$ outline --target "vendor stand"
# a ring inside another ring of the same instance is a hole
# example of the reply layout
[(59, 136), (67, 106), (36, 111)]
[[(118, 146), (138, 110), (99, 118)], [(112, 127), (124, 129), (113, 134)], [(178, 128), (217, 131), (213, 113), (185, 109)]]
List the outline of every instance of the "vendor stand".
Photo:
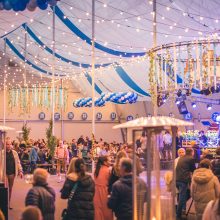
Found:
[[(136, 119), (113, 127), (115, 129), (121, 128), (120, 129), (124, 128), (133, 129), (132, 133), (133, 151), (136, 152), (135, 140), (135, 136), (134, 129), (142, 128), (147, 134), (146, 152), (147, 166), (147, 176), (146, 174), (147, 182), (147, 219), (151, 220), (152, 219), (160, 220), (164, 219), (175, 219), (176, 217), (175, 211), (176, 191), (176, 185), (174, 167), (174, 162), (175, 156), (172, 159), (172, 164), (171, 169), (173, 174), (172, 189), (170, 193), (165, 192), (163, 186), (162, 188), (161, 179), (162, 173), (160, 167), (159, 150), (159, 146), (157, 146), (157, 139), (158, 135), (164, 130), (170, 129), (172, 133), (172, 155), (177, 155), (176, 154), (176, 144), (177, 128), (180, 127), (193, 126), (193, 123), (169, 117), (161, 116), (157, 116), (155, 117), (145, 117)], [(136, 181), (136, 163), (133, 163), (133, 220), (139, 220), (141, 219), (137, 212), (137, 194)], [(133, 161), (136, 161), (136, 154), (133, 154)]]

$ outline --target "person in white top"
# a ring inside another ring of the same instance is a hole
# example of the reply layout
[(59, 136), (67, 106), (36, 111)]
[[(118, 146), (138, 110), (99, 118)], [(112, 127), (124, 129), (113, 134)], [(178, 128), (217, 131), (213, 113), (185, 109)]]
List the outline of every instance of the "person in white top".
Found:
[(166, 131), (163, 137), (164, 149), (164, 155), (165, 159), (170, 160), (172, 159), (172, 137), (170, 133), (168, 132), (170, 131)]

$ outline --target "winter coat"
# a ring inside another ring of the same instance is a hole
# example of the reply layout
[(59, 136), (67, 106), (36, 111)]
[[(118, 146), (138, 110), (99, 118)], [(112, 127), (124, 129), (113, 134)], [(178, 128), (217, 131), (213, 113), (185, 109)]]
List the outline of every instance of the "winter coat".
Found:
[(219, 205), (219, 199), (215, 201), (213, 201), (213, 200), (208, 203), (206, 207), (203, 215), (202, 220), (220, 220), (220, 215), (217, 215), (217, 213)]
[(37, 206), (41, 211), (43, 216), (43, 220), (54, 220), (55, 206), (55, 191), (50, 187), (46, 184), (44, 185), (36, 185), (31, 188), (28, 193), (25, 200), (25, 206), (29, 206), (29, 205), (33, 206)]
[(220, 187), (218, 179), (212, 172), (210, 169), (202, 168), (198, 168), (200, 169), (195, 170), (193, 174), (192, 179), (191, 189), (192, 199), (194, 200), (197, 219), (202, 219), (202, 215), (205, 209), (205, 208), (209, 201), (217, 199), (219, 195), (219, 187)]
[(220, 182), (220, 158), (218, 155), (218, 157), (212, 160), (211, 162), (212, 166), (212, 170), (214, 174), (214, 176), (215, 174), (218, 178)]
[(111, 210), (107, 207), (108, 195), (108, 185), (110, 174), (110, 172), (109, 167), (103, 165), (101, 168), (100, 168), (98, 177), (95, 177), (94, 182), (95, 180), (95, 194), (94, 198), (95, 216), (95, 220), (113, 220), (113, 215), (112, 210)]
[(179, 159), (176, 168), (176, 180), (177, 182), (190, 183), (191, 179), (191, 175), (196, 168), (195, 166), (195, 162), (193, 158), (190, 156), (186, 155), (180, 158)]
[(68, 214), (68, 219), (71, 220), (93, 220), (94, 218), (94, 208), (93, 199), (95, 191), (95, 185), (93, 180), (91, 176), (87, 174), (83, 177), (79, 178), (73, 173), (72, 173), (68, 175), (63, 187), (61, 190), (61, 198), (64, 199), (68, 199), (71, 191), (72, 190), (74, 185), (78, 182), (78, 185), (73, 196), (72, 200), (68, 202), (67, 210)]
[[(118, 220), (132, 220), (133, 218), (132, 194), (132, 175), (129, 175), (122, 177), (117, 181), (113, 184), (112, 193), (109, 199), (108, 203), (108, 207), (113, 210)], [(138, 204), (137, 211), (141, 216), (143, 213), (143, 204), (146, 200), (146, 184), (139, 178), (137, 178), (137, 189), (138, 195), (137, 193), (138, 200)]]

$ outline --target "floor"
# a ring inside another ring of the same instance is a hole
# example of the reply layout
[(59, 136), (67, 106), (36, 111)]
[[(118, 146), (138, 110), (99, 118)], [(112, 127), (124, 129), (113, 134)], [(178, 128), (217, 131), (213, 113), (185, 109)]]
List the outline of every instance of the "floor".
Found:
[[(31, 184), (26, 183), (24, 179), (21, 179), (17, 178), (14, 185), (12, 199), (11, 205), (14, 209), (9, 211), (9, 220), (19, 220), (21, 215), (22, 211), (25, 207), (24, 203), (25, 197), (28, 191), (31, 187)], [(60, 199), (60, 194), (59, 192), (62, 187), (64, 182), (58, 183), (58, 181), (57, 176), (52, 176), (52, 174), (49, 178), (49, 184), (55, 189), (57, 197), (56, 198), (56, 207), (55, 220), (60, 220), (62, 211), (66, 206), (67, 201), (65, 200)], [(162, 192), (165, 192), (165, 187), (164, 183), (162, 176), (161, 180)], [(194, 214), (190, 214), (187, 219), (190, 220), (194, 220), (195, 218)], [(144, 179), (146, 179), (145, 173), (144, 173), (140, 176)], [(194, 209), (193, 205), (190, 211), (190, 212), (194, 213)], [(187, 206), (188, 208), (191, 201), (189, 201)], [(163, 172), (162, 175), (160, 175), (163, 176)]]
[[(13, 208), (13, 210), (10, 210), (9, 213), (9, 220), (19, 220), (23, 209), (24, 209), (25, 205), (24, 206), (25, 197), (28, 191), (31, 187), (31, 184), (26, 183), (24, 179), (17, 178), (13, 189), (12, 200), (11, 205)], [(54, 188), (56, 192), (56, 211), (55, 216), (56, 216), (55, 220), (59, 220), (62, 218), (60, 218), (62, 211), (66, 206), (67, 201), (65, 200), (60, 199), (60, 194), (59, 192), (62, 187), (64, 182), (58, 183), (57, 178), (56, 176), (52, 176), (52, 174), (49, 178), (49, 182), (50, 186)]]

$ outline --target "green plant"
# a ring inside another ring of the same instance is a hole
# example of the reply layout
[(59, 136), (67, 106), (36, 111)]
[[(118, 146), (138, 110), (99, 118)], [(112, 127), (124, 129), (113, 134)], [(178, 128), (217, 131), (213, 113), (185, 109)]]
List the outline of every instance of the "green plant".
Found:
[(47, 144), (48, 147), (50, 151), (50, 155), (53, 157), (54, 157), (55, 149), (57, 144), (57, 140), (55, 136), (54, 136), (52, 132), (53, 128), (53, 122), (52, 118), (49, 122), (49, 126), (46, 130)]
[(32, 129), (27, 126), (27, 121), (22, 127), (22, 137), (26, 144), (27, 144), (27, 143), (29, 139), (29, 135), (31, 130)]

